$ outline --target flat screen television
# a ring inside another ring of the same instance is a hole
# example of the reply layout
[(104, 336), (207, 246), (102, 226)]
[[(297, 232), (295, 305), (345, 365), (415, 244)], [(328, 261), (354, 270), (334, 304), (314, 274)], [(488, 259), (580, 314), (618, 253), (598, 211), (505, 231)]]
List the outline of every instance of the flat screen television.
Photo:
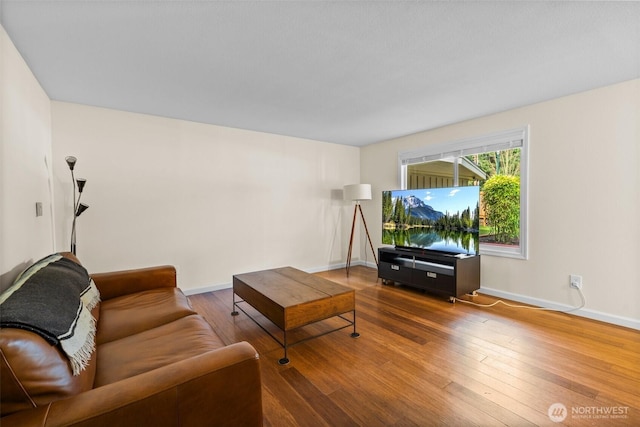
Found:
[(475, 186), (457, 187), (382, 191), (382, 243), (396, 246), (397, 248), (426, 249), (456, 254), (475, 255), (479, 250), (479, 187)]

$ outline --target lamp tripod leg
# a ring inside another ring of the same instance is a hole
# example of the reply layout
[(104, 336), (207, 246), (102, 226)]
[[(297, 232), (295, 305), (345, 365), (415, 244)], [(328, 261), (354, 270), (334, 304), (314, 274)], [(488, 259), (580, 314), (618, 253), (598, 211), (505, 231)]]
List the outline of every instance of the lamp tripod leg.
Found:
[(349, 276), (350, 262), (351, 262), (352, 252), (353, 241), (356, 221), (357, 211), (359, 204), (354, 205), (354, 211), (351, 231), (350, 240), (347, 258), (346, 265), (346, 271), (347, 277)]
[(378, 265), (378, 262), (375, 250), (371, 240), (370, 235), (368, 231), (367, 224), (360, 205), (358, 203), (357, 207), (359, 208), (362, 219), (365, 229), (368, 240), (373, 254), (376, 265)]

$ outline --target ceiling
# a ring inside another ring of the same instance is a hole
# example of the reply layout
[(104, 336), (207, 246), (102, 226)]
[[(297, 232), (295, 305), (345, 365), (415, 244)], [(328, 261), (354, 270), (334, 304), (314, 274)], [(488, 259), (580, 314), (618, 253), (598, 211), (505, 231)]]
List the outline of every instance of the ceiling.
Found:
[(579, 2), (333, 1), (46, 1), (0, 0), (0, 21), (50, 99), (350, 145), (360, 146), (550, 99), (640, 77), (640, 2)]

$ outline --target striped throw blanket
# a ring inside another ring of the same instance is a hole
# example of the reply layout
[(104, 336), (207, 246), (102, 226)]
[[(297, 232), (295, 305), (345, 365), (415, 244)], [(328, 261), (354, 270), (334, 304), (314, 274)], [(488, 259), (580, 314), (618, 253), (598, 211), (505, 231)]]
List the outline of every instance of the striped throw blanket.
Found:
[(95, 347), (96, 322), (90, 311), (100, 302), (100, 295), (95, 285), (84, 267), (58, 254), (53, 254), (32, 265), (19, 275), (11, 287), (0, 295), (0, 328), (18, 328), (33, 332), (41, 336), (51, 344), (59, 346), (69, 359), (74, 375), (78, 375), (88, 364)]

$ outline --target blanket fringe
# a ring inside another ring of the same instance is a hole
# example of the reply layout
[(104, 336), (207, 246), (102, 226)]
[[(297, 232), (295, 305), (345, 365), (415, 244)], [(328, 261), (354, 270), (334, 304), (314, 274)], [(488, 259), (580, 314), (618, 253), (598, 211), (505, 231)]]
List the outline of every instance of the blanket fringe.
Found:
[(77, 330), (75, 334), (65, 339), (60, 339), (60, 344), (63, 350), (68, 357), (72, 368), (73, 375), (77, 376), (88, 366), (95, 348), (96, 321), (88, 309), (83, 306), (76, 326)]
[(86, 308), (90, 311), (101, 301), (99, 292), (93, 280), (94, 279), (90, 279), (90, 285), (86, 290), (81, 296), (82, 302)]

